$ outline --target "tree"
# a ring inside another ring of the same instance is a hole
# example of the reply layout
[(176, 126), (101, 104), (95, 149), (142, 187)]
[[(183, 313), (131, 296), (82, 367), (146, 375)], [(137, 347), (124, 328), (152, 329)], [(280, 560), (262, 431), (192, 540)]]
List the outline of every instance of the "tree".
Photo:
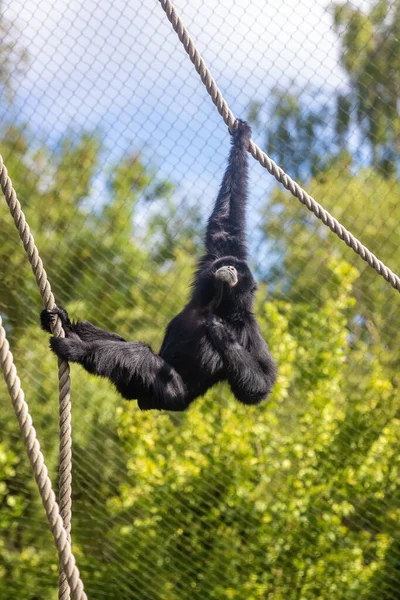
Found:
[(400, 81), (399, 69), (400, 65), (400, 4), (397, 0), (390, 3), (386, 0), (379, 0), (367, 13), (348, 4), (338, 4), (334, 6), (334, 17), (335, 29), (341, 36), (341, 61), (349, 77), (351, 92), (348, 96), (349, 106), (349, 122), (357, 123), (362, 139), (367, 140), (372, 154), (372, 164), (374, 168), (381, 170), (384, 174), (389, 175), (397, 171), (398, 164), (400, 123), (399, 113)]
[[(334, 16), (334, 27), (339, 37), (341, 52), (340, 60), (348, 79), (347, 85), (333, 93), (324, 89), (299, 91), (294, 82), (288, 90), (272, 89), (272, 101), (267, 104), (270, 124), (267, 133), (267, 150), (293, 177), (304, 181), (322, 171), (341, 156), (346, 155), (357, 169), (370, 165), (386, 177), (397, 176), (399, 172), (399, 148), (400, 117), (399, 113), (400, 85), (399, 75), (400, 69), (400, 1), (377, 0), (368, 13), (347, 3), (332, 5)], [(256, 126), (260, 126), (265, 109), (262, 102), (254, 101), (249, 110), (249, 117)]]
[[(268, 291), (261, 282), (256, 313), (279, 369), (279, 379), (269, 403), (247, 408), (233, 399), (226, 385), (220, 384), (183, 414), (141, 413), (135, 403), (122, 402), (110, 384), (72, 366), (74, 448), (73, 479), (74, 510), (73, 531), (74, 549), (89, 597), (165, 600), (213, 599), (286, 600), (388, 600), (396, 596), (399, 585), (399, 478), (398, 310), (391, 288), (287, 194), (276, 190), (264, 213), (263, 230), (273, 264), (258, 274), (270, 282)], [(58, 301), (65, 303), (73, 316), (86, 317), (131, 339), (138, 339), (158, 347), (166, 323), (183, 306), (194, 266), (199, 225), (195, 211), (177, 206), (173, 187), (144, 166), (136, 149), (121, 158), (108, 173), (101, 173), (105, 191), (102, 206), (90, 207), (92, 185), (99, 177), (102, 142), (87, 131), (62, 139), (55, 151), (33, 145), (28, 129), (5, 127), (1, 149), (36, 239)], [(279, 132), (292, 165), (314, 195), (396, 270), (399, 230), (398, 180), (376, 164), (362, 164), (351, 152), (351, 127), (358, 126), (347, 108), (357, 98), (344, 96), (332, 105), (317, 101), (308, 110), (300, 98), (277, 95), (271, 131)], [(19, 595), (29, 600), (55, 600), (58, 570), (53, 546), (10, 404), (0, 402), (0, 600)], [(36, 286), (6, 205), (0, 203), (0, 307), (52, 478), (56, 479), (58, 414), (56, 360), (47, 347), (47, 336), (37, 327), (40, 304)], [(155, 215), (141, 228), (134, 216), (152, 201)], [(332, 143), (333, 126), (326, 126), (326, 108), (343, 114)], [(367, 121), (359, 120), (359, 130), (368, 132)], [(391, 11), (378, 27), (389, 27)], [(180, 227), (188, 213), (191, 217), (188, 228)], [(0, 397), (7, 399), (4, 384), (0, 384)]]
[(23, 74), (27, 66), (28, 60), (28, 54), (26, 50), (20, 43), (16, 41), (19, 33), (15, 25), (7, 21), (4, 16), (3, 7), (3, 0), (0, 3), (0, 99), (4, 98), (9, 101), (13, 100), (15, 79), (21, 74)]
[[(74, 140), (65, 138), (53, 154), (46, 148), (31, 149), (28, 132), (10, 126), (5, 132), (0, 150), (8, 167), (48, 273), (56, 299), (81, 313), (109, 328), (117, 328), (128, 337), (147, 335), (147, 339), (162, 329), (164, 321), (157, 304), (146, 307), (146, 298), (151, 300), (155, 288), (160, 293), (165, 310), (175, 299), (168, 291), (165, 269), (162, 273), (148, 251), (134, 243), (134, 210), (139, 196), (153, 186), (152, 197), (157, 201), (157, 190), (162, 190), (155, 175), (145, 171), (138, 154), (125, 157), (110, 173), (109, 193), (102, 211), (88, 211), (87, 199), (97, 172), (101, 148), (99, 140), (86, 133)], [(44, 525), (44, 516), (10, 403), (3, 402), (0, 407), (0, 517), (1, 542), (0, 547), (0, 598), (8, 598), (10, 590), (29, 598), (54, 598), (57, 578), (56, 556), (49, 532)], [(55, 362), (47, 347), (46, 338), (37, 326), (40, 298), (29, 265), (5, 201), (0, 204), (1, 260), (0, 307), (28, 400), (34, 409), (35, 424), (53, 478), (56, 472), (57, 454), (57, 408), (54, 403), (57, 388)], [(106, 501), (112, 490), (112, 475), (121, 463), (115, 450), (116, 436), (115, 410), (117, 399), (106, 386), (97, 390), (97, 382), (93, 382), (86, 392), (91, 399), (88, 412), (79, 408), (80, 400), (74, 408), (74, 417), (81, 426), (74, 427), (76, 461), (74, 475), (85, 491), (90, 488), (92, 467), (87, 468), (87, 449), (102, 454), (101, 468), (96, 471), (96, 486), (104, 480), (103, 494), (96, 488), (98, 500)], [(79, 464), (80, 446), (84, 449), (83, 466)], [(4, 384), (0, 384), (4, 401), (8, 397)], [(111, 442), (112, 464), (106, 450)], [(93, 536), (92, 545), (97, 545), (97, 538)], [(101, 518), (108, 519), (105, 509)]]

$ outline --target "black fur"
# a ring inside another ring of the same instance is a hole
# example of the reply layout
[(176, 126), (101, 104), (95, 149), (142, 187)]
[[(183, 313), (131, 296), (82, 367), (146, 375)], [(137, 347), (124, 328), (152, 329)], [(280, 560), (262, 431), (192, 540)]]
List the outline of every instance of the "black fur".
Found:
[[(257, 404), (270, 393), (276, 378), (276, 368), (252, 311), (256, 288), (256, 284), (247, 264), (247, 249), (245, 235), (245, 216), (247, 192), (247, 153), (251, 132), (246, 122), (238, 121), (232, 135), (232, 145), (229, 162), (213, 212), (209, 220), (205, 240), (206, 254), (200, 259), (194, 281), (191, 299), (184, 309), (169, 323), (159, 355), (155, 354), (149, 346), (139, 342), (127, 342), (119, 336), (99, 329), (87, 321), (71, 322), (65, 310), (59, 307), (52, 311), (41, 311), (42, 328), (50, 332), (52, 323), (59, 314), (66, 334), (65, 338), (51, 338), (50, 347), (60, 358), (81, 364), (87, 371), (110, 379), (125, 399), (137, 399), (140, 409), (163, 409), (175, 411), (182, 411), (195, 399), (219, 381), (227, 380), (236, 398), (245, 404)], [(222, 265), (236, 268), (238, 283), (233, 287), (216, 279), (216, 272)], [(218, 285), (222, 288), (222, 296), (216, 301)]]

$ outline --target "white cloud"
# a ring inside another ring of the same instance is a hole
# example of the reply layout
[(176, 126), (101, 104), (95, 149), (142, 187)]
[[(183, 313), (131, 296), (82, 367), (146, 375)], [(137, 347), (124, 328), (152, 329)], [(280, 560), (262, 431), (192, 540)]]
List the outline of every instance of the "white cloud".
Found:
[[(227, 146), (226, 130), (198, 76), (157, 0), (115, 0), (111, 3), (104, 0), (12, 0), (4, 9), (5, 18), (14, 20), (22, 33), (21, 40), (31, 56), (31, 66), (18, 91), (17, 102), (20, 117), (29, 122), (34, 133), (54, 141), (69, 127), (101, 128), (110, 153), (105, 160), (119, 155), (122, 150), (132, 146), (143, 147), (145, 156), (162, 167), (163, 174), (179, 180), (186, 179), (186, 187), (213, 177), (219, 177), (224, 164)], [(301, 85), (311, 84), (332, 89), (343, 83), (343, 74), (338, 65), (337, 41), (331, 27), (332, 17), (325, 9), (328, 0), (191, 0), (176, 0), (176, 7), (236, 116), (243, 116), (251, 99), (264, 100), (274, 85), (287, 86), (294, 79)]]
[[(23, 40), (32, 56), (32, 66), (25, 83), (26, 89), (44, 101), (48, 95), (50, 107), (54, 110), (54, 101), (66, 111), (65, 120), (78, 117), (80, 110), (89, 122), (105, 111), (122, 112), (129, 102), (141, 107), (152, 95), (169, 111), (178, 114), (183, 110), (194, 115), (200, 107), (190, 99), (202, 96), (201, 84), (157, 0), (145, 2), (117, 0), (112, 3), (92, 0), (32, 0), (14, 1), (5, 10), (5, 17), (17, 20), (23, 34)], [(331, 30), (331, 17), (324, 9), (327, 0), (280, 1), (248, 0), (193, 1), (177, 0), (177, 8), (216, 77), (230, 97), (233, 110), (237, 95), (239, 106), (252, 97), (267, 93), (272, 84), (297, 78), (304, 82), (336, 86), (342, 78), (337, 62), (336, 40)]]

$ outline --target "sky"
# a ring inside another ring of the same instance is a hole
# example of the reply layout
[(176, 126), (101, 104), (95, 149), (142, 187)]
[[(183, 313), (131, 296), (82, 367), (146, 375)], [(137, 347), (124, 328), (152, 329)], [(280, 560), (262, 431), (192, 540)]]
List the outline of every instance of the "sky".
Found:
[[(224, 169), (229, 148), (229, 135), (223, 122), (157, 0), (68, 0), (6, 0), (3, 4), (4, 17), (15, 25), (20, 43), (26, 47), (30, 58), (29, 69), (18, 81), (15, 102), (7, 109), (5, 117), (28, 123), (34, 139), (55, 146), (66, 132), (83, 131), (100, 132), (105, 142), (104, 166), (116, 160), (126, 151), (133, 148), (140, 149), (145, 163), (155, 168), (160, 175), (176, 182), (181, 198), (191, 197), (211, 207)], [(326, 0), (178, 0), (175, 6), (212, 73), (235, 116), (244, 118), (251, 100), (267, 102), (270, 91), (275, 85), (284, 89), (290, 86), (323, 88), (327, 94), (347, 83), (338, 61), (339, 51), (337, 38), (332, 29), (332, 13)], [(257, 206), (272, 184), (270, 175), (252, 160), (251, 174), (252, 204)], [(100, 201), (104, 191), (100, 181), (93, 191), (94, 202)], [(254, 136), (255, 141), (262, 145), (264, 141)]]

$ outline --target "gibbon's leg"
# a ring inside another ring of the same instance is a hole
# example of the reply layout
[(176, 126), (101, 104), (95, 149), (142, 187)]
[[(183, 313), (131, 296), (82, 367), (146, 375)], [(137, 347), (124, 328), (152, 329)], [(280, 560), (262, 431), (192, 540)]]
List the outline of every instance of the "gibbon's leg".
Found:
[(70, 333), (75, 333), (84, 341), (88, 342), (101, 339), (105, 339), (123, 342), (125, 342), (125, 339), (114, 333), (108, 332), (97, 327), (87, 321), (83, 321), (71, 322), (66, 310), (60, 306), (56, 306), (53, 310), (43, 310), (40, 315), (41, 327), (47, 332), (51, 333), (51, 326), (55, 321), (57, 316), (59, 316), (62, 322), (66, 337), (68, 337)]
[(162, 409), (174, 411), (180, 411), (186, 409), (186, 388), (179, 374), (159, 356), (154, 353), (149, 346), (138, 342), (125, 342), (103, 339), (99, 339), (92, 341), (84, 341), (74, 332), (70, 332), (66, 338), (50, 338), (50, 346), (57, 356), (65, 360), (81, 364), (89, 373), (109, 378), (123, 397), (127, 399), (137, 399), (141, 409)]
[(228, 166), (225, 172), (219, 193), (212, 213), (209, 219), (205, 239), (207, 254), (214, 258), (226, 256), (234, 256), (242, 260), (247, 260), (247, 252), (245, 232), (245, 215), (247, 196), (248, 148), (251, 135), (251, 130), (247, 123), (238, 120), (232, 134), (232, 146), (229, 158)]

